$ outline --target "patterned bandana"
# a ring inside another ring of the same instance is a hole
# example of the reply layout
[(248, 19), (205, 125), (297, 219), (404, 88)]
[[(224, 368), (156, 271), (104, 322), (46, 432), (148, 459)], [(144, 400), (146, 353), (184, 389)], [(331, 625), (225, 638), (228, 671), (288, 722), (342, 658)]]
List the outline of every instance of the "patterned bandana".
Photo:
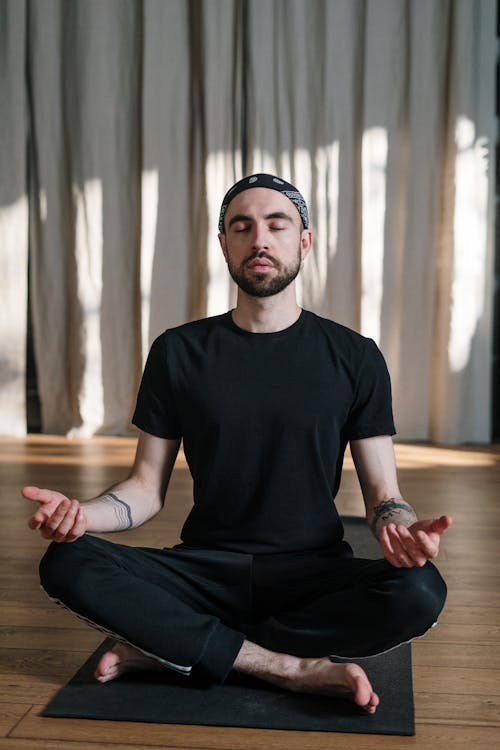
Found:
[(224, 198), (221, 207), (219, 219), (219, 231), (224, 234), (224, 219), (226, 211), (230, 203), (237, 194), (251, 188), (259, 187), (277, 190), (288, 198), (296, 207), (300, 215), (304, 229), (307, 229), (309, 225), (308, 211), (306, 203), (300, 192), (291, 184), (273, 175), (261, 173), (245, 177), (239, 181), (229, 189)]

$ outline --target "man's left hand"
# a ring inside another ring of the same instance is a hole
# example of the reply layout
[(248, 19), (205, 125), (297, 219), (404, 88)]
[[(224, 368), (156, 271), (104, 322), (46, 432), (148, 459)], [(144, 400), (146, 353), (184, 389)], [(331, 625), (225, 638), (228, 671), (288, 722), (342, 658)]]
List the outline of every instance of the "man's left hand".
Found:
[(397, 568), (404, 567), (422, 567), (429, 560), (438, 556), (441, 535), (451, 526), (452, 520), (450, 516), (444, 515), (437, 519), (418, 521), (408, 527), (389, 523), (381, 528), (378, 536), (385, 559)]

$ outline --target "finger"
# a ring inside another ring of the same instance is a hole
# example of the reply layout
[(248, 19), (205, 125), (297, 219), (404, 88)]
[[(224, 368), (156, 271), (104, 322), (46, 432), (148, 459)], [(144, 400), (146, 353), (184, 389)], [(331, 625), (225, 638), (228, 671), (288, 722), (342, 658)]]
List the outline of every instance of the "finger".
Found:
[(379, 536), (379, 541), (384, 552), (390, 555), (394, 554), (388, 535), (386, 526), (384, 526), (380, 529)]
[(37, 514), (37, 515), (31, 517), (28, 521), (28, 526), (33, 530), (39, 530), (44, 524), (47, 518), (47, 516), (43, 516), (43, 517)]
[(86, 517), (82, 508), (80, 507), (76, 515), (75, 522), (72, 528), (67, 535), (65, 541), (68, 542), (72, 542), (81, 537), (85, 533), (86, 529), (87, 522)]
[(33, 486), (27, 486), (21, 489), (22, 494), (26, 499), (42, 503), (43, 504), (47, 504), (51, 502), (59, 502), (64, 499), (68, 499), (62, 493), (47, 489), (43, 489)]
[(433, 542), (432, 538), (424, 531), (419, 531), (415, 534), (421, 549), (428, 559), (433, 559), (438, 556), (439, 548), (439, 543), (440, 537), (438, 534), (435, 538), (437, 542)]
[(28, 527), (34, 530), (35, 530), (39, 529), (43, 522), (42, 518), (37, 514), (35, 514), (29, 518), (27, 522)]
[(72, 500), (64, 516), (53, 534), (53, 541), (58, 542), (65, 541), (67, 534), (70, 532), (74, 525), (79, 508), (79, 504), (77, 500)]
[(53, 531), (49, 528), (48, 528), (43, 525), (40, 528), (40, 533), (43, 538), (48, 540), (52, 540), (53, 536)]
[(400, 539), (402, 547), (415, 566), (423, 567), (427, 561), (428, 558), (419, 544), (415, 540), (408, 528), (402, 525), (398, 525), (396, 529)]
[(64, 499), (57, 507), (53, 512), (45, 521), (43, 525), (45, 530), (55, 533), (60, 524), (63, 520), (71, 504), (69, 499)]
[(392, 547), (396, 556), (402, 567), (414, 567), (414, 563), (405, 548), (394, 525), (390, 524), (388, 527), (388, 532)]
[(47, 506), (40, 506), (36, 512), (28, 519), (27, 523), (30, 528), (36, 530), (40, 528), (50, 517), (50, 513)]
[(452, 524), (452, 517), (444, 515), (439, 518), (433, 520), (428, 529), (428, 533), (434, 533), (441, 534), (445, 532)]
[(384, 557), (391, 565), (398, 568), (402, 567), (394, 552), (391, 542), (388, 535), (387, 526), (383, 526), (379, 534), (379, 539)]
[(21, 490), (21, 494), (27, 499), (34, 500), (37, 496), (41, 489), (35, 486), (24, 486)]

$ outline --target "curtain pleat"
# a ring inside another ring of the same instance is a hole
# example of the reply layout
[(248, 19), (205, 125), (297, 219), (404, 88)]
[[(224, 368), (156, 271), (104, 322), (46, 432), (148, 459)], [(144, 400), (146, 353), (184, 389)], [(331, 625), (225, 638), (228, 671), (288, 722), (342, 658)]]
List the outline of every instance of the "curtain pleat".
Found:
[(140, 97), (140, 19), (137, 2), (116, 0), (104, 3), (92, 1), (84, 3), (30, 3), (29, 43), (33, 133), (32, 238), (33, 325), (44, 431), (88, 435), (98, 432), (120, 433), (128, 426), (140, 365), (139, 306), (140, 150), (138, 101)]
[(143, 5), (143, 87), (142, 98), (137, 104), (142, 120), (142, 150), (143, 156), (142, 189), (141, 295), (142, 303), (142, 361), (143, 365), (152, 340), (166, 328), (184, 323), (189, 315), (190, 274), (192, 261), (191, 228), (198, 218), (192, 212), (190, 163), (192, 108), (189, 14), (190, 10), (187, 0), (147, 0)]
[[(299, 1), (249, 2), (249, 172), (265, 169), (279, 172), (302, 187), (309, 202), (315, 231), (314, 249), (304, 268), (302, 293), (304, 306), (352, 327), (375, 339), (385, 354), (391, 372), (398, 433), (401, 438), (447, 442), (489, 441), (492, 271), (492, 145), (495, 139), (494, 124), (495, 7), (493, 2), (466, 3), (397, 2), (390, 0), (303, 3)], [(479, 111), (478, 91), (490, 92), (488, 115), (484, 100)], [(299, 39), (314, 40), (314, 44), (296, 47)]]
[[(31, 278), (34, 337), (44, 431), (69, 434), (127, 433), (140, 375), (151, 340), (166, 327), (225, 311), (236, 298), (217, 240), (218, 209), (225, 190), (246, 172), (273, 171), (298, 184), (309, 202), (315, 240), (298, 288), (302, 305), (373, 337), (386, 356), (391, 373), (399, 438), (450, 442), (490, 440), (490, 376), (492, 316), (495, 35), (496, 1), (362, 0), (114, 0), (7, 2), (2, 5), (2, 90), (16, 103), (2, 120), (2, 146), (9, 159), (8, 179), (0, 178), (3, 279), (14, 279), (19, 294), (7, 296), (0, 396), (8, 413), (1, 430), (10, 435), (23, 430), (27, 205), (30, 213)], [(29, 170), (25, 162), (25, 139), (29, 139)], [(27, 86), (23, 86), (25, 49)]]
[(494, 3), (485, 1), (472, 4), (464, 0), (457, 0), (452, 5), (449, 18), (448, 73), (448, 104), (444, 143), (447, 160), (438, 238), (435, 247), (436, 291), (435, 339), (431, 405), (431, 438), (446, 443), (462, 441), (484, 441), (488, 439), (491, 407), (492, 318), (494, 267), (493, 227), (494, 205), (494, 145), (496, 141), (493, 64), (497, 54), (495, 34), (496, 20)]
[(249, 3), (248, 68), (248, 137), (249, 171), (269, 171), (279, 173), (299, 186), (309, 204), (316, 236), (313, 255), (309, 256), (304, 272), (302, 296), (304, 304), (317, 312), (359, 330), (360, 318), (360, 214), (362, 67), (365, 15), (365, 4), (351, 1), (305, 3), (300, 0), (281, 0), (264, 4), (256, 0)]
[(0, 138), (1, 159), (0, 194), (0, 282), (1, 300), (0, 323), (0, 409), (1, 419), (0, 434), (21, 435), (26, 432), (26, 370), (28, 223), (28, 201), (26, 192), (28, 125), (26, 91), (24, 85), (25, 64), (26, 4), (23, 0), (8, 0), (0, 5)]

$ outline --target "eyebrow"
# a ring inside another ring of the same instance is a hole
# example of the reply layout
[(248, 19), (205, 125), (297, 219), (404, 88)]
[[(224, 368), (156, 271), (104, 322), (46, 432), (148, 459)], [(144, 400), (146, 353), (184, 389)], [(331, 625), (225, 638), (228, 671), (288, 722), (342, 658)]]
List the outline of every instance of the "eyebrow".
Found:
[[(278, 219), (283, 219), (292, 222), (292, 218), (285, 212), (281, 211), (276, 211), (264, 216), (265, 220)], [(235, 223), (242, 221), (252, 221), (253, 219), (250, 215), (244, 214), (237, 214), (229, 220), (228, 227), (230, 227)]]

